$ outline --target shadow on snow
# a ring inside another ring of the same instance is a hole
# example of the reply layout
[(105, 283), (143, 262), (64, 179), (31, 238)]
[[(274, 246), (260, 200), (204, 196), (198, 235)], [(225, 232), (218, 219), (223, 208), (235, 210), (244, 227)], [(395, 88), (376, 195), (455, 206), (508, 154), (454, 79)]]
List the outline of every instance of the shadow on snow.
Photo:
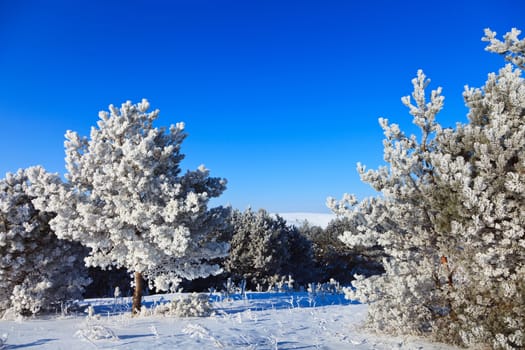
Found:
[(46, 343), (58, 340), (59, 339), (53, 338), (50, 338), (46, 339), (40, 339), (30, 343), (20, 344), (16, 345), (16, 344), (9, 345), (7, 344), (2, 347), (2, 350), (22, 349), (23, 348), (37, 347), (46, 344)]

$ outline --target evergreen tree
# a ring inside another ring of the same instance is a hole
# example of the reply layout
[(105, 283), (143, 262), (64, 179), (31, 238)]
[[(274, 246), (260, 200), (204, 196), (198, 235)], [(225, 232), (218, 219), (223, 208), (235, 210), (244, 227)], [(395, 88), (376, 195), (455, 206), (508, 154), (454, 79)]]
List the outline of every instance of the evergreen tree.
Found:
[(180, 163), (184, 157), (181, 151), (181, 145), (186, 136), (183, 122), (168, 128), (155, 128), (152, 123), (157, 119), (159, 111), (147, 112), (150, 104), (145, 100), (134, 105), (127, 101), (119, 109), (110, 104), (110, 112), (100, 112), (97, 127), (92, 127), (89, 139), (69, 130), (66, 134), (66, 184), (60, 186), (57, 178), (38, 172), (33, 173), (36, 182), (40, 183), (45, 200), (38, 202), (44, 208), (50, 208), (58, 214), (50, 223), (58, 237), (80, 242), (91, 250), (86, 262), (90, 266), (125, 268), (134, 273), (135, 289), (133, 304), (134, 313), (140, 308), (144, 277), (149, 280), (150, 287), (159, 290), (167, 290), (177, 285), (181, 278), (191, 279), (220, 272), (220, 266), (207, 261), (227, 255), (228, 244), (217, 240), (215, 227), (222, 222), (225, 210), (221, 207), (208, 210), (207, 205), (210, 198), (217, 197), (225, 190), (225, 179), (209, 177), (209, 171), (203, 166), (181, 175)]
[[(458, 124), (455, 128), (443, 129), (434, 119), (444, 103), (440, 88), (431, 92), (430, 102), (425, 99), (425, 90), (429, 82), (421, 71), (413, 81), (415, 105), (408, 96), (402, 99), (421, 131), (421, 137), (407, 136), (396, 125), (380, 119), (385, 135), (385, 159), (390, 166), (372, 172), (359, 165), (361, 178), (383, 194), (359, 203), (347, 194), (340, 202), (328, 200), (335, 212), (346, 215), (356, 229), (343, 234), (342, 239), (347, 245), (381, 245), (389, 256), (384, 262), (386, 273), (369, 278), (359, 277), (353, 284), (356, 290), (348, 290), (349, 297), (371, 303), (367, 324), (388, 332), (429, 335), (438, 340), (468, 346), (476, 346), (481, 343), (503, 349), (523, 348), (525, 323), (525, 142), (525, 85), (520, 69), (509, 64), (497, 74), (490, 74), (483, 89), (465, 89), (464, 98), (470, 110), (468, 124)], [(505, 36), (505, 42), (501, 42), (487, 29), (485, 40), (490, 42), (488, 50), (506, 54), (508, 59), (523, 69), (525, 41), (518, 39), (519, 31), (514, 30)]]
[(287, 235), (287, 246), (289, 254), (289, 258), (284, 267), (285, 274), (292, 276), (297, 286), (304, 286), (317, 279), (317, 271), (315, 267), (314, 254), (314, 250), (311, 242), (297, 227), (293, 226), (288, 226)]
[(49, 221), (56, 214), (49, 212), (36, 210), (32, 203), (33, 197), (30, 193), (30, 184), (27, 177), (26, 171), (21, 169), (16, 174), (8, 173), (0, 183), (0, 315), (9, 309), (13, 310), (16, 314), (27, 315), (59, 309), (61, 304), (69, 300), (81, 297), (85, 286), (90, 283), (83, 260), (87, 253), (85, 249), (79, 244), (58, 239), (49, 226)]
[(267, 285), (271, 277), (275, 275), (282, 275), (282, 269), (283, 261), (287, 259), (287, 252), (284, 240), (284, 231), (286, 228), (286, 222), (281, 218), (275, 218), (262, 209), (257, 212), (248, 209), (243, 213), (239, 211), (234, 211), (232, 221), (234, 232), (231, 242), (230, 255), (226, 262), (226, 270), (232, 274), (236, 279), (244, 279), (248, 282), (248, 287), (253, 289), (258, 284)]
[(317, 272), (317, 277), (318, 281), (325, 282), (333, 279), (343, 284), (347, 285), (352, 281), (355, 274), (367, 275), (379, 274), (383, 272), (381, 260), (384, 254), (382, 250), (379, 246), (373, 247), (354, 247), (350, 248), (338, 238), (346, 231), (352, 230), (354, 228), (346, 217), (331, 220), (325, 229), (315, 226), (311, 226), (306, 223), (298, 229), (312, 242)]
[(307, 239), (299, 233), (295, 227), (290, 227), (283, 218), (277, 215), (273, 216), (261, 208), (257, 213), (249, 209), (243, 213), (235, 210), (232, 217), (232, 224), (234, 233), (232, 238), (230, 255), (226, 262), (226, 269), (237, 279), (246, 279), (249, 288), (254, 288), (258, 285), (263, 286), (268, 286), (282, 277), (290, 275), (300, 284), (308, 281), (313, 270), (311, 245)]

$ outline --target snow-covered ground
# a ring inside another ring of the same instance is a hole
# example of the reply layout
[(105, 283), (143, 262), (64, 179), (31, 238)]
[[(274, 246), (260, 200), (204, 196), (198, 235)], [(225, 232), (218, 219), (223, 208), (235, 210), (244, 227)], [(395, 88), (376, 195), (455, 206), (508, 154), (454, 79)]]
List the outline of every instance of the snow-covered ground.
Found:
[(336, 216), (334, 214), (324, 213), (311, 213), (296, 212), (292, 213), (279, 213), (279, 215), (286, 220), (289, 225), (301, 226), (304, 222), (306, 220), (309, 224), (325, 228), (331, 220), (335, 219)]
[[(216, 295), (210, 296), (214, 310), (214, 315), (202, 318), (185, 318), (158, 316), (148, 316), (132, 317), (128, 311), (130, 299), (97, 299), (87, 300), (83, 307), (90, 303), (96, 312), (90, 318), (86, 313), (75, 316), (50, 316), (10, 321), (0, 321), (0, 337), (8, 337), (2, 349), (64, 349), (68, 350), (87, 349), (201, 349), (390, 349), (423, 349), (434, 350), (455, 348), (439, 344), (432, 344), (416, 338), (387, 337), (368, 333), (360, 328), (368, 310), (365, 305), (351, 304), (340, 295), (328, 295), (312, 297), (305, 293), (248, 293), (244, 299), (239, 296), (229, 299)], [(180, 295), (146, 296), (145, 302), (149, 307)]]

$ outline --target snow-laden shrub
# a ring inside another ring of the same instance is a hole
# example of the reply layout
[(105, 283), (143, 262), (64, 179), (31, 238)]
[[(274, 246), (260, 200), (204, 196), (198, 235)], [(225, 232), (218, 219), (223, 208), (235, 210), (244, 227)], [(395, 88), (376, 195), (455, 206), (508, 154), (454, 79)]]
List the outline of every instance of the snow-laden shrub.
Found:
[(193, 293), (191, 294), (186, 294), (178, 298), (173, 299), (172, 301), (166, 304), (156, 306), (154, 309), (154, 314), (159, 314), (167, 316), (186, 317), (209, 317), (213, 312), (212, 306), (210, 302), (207, 294), (201, 294)]
[(32, 201), (36, 199), (31, 193), (31, 184), (28, 180), (26, 170), (19, 170), (16, 174), (8, 173), (4, 179), (0, 180), (0, 315), (10, 308), (9, 314), (22, 315), (28, 315), (46, 311), (59, 311), (61, 304), (69, 300), (81, 297), (85, 286), (90, 282), (83, 260), (88, 252), (78, 244), (58, 239), (49, 226), (49, 221), (54, 217), (54, 213), (36, 210)]
[[(371, 198), (359, 203), (353, 196), (347, 195), (339, 202), (329, 198), (329, 206), (337, 213), (347, 217), (354, 227), (340, 237), (349, 246), (382, 246), (387, 256), (383, 262), (386, 271), (383, 275), (370, 277), (358, 276), (353, 290), (348, 290), (349, 297), (370, 303), (367, 324), (385, 332), (426, 335), (440, 341), (475, 347), (487, 344), (496, 349), (516, 349), (524, 347), (525, 311), (525, 82), (521, 75), (522, 71), (509, 64), (497, 73), (491, 73), (483, 89), (466, 88), (464, 98), (470, 110), (467, 124), (457, 124), (455, 128), (442, 128), (434, 118), (444, 105), (440, 87), (432, 92), (428, 102), (424, 91), (430, 82), (420, 70), (414, 81), (413, 105), (410, 96), (401, 99), (408, 108), (421, 132), (420, 138), (405, 135), (397, 125), (380, 118), (385, 135), (384, 152), (388, 166), (374, 171), (358, 166), (361, 178), (383, 194), (379, 197)], [(507, 54), (507, 58), (523, 69), (525, 41), (518, 39), (519, 31), (515, 30), (505, 35), (505, 42), (501, 42), (487, 29), (485, 40), (490, 42), (488, 50)]]
[(90, 322), (87, 322), (85, 328), (78, 330), (74, 335), (79, 338), (84, 339), (90, 342), (104, 340), (108, 340), (115, 341), (119, 340), (118, 336), (116, 335), (114, 331), (107, 327), (99, 324), (94, 324)]

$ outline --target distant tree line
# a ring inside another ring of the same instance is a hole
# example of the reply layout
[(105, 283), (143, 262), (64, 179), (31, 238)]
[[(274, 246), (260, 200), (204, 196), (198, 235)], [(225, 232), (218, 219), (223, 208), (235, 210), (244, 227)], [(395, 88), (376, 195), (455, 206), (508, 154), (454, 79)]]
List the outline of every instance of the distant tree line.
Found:
[(221, 275), (184, 282), (187, 290), (205, 291), (211, 288), (220, 290), (229, 278), (237, 284), (244, 280), (248, 290), (267, 290), (283, 279), (291, 277), (297, 290), (312, 282), (325, 282), (334, 279), (344, 285), (349, 285), (356, 273), (369, 276), (383, 272), (381, 261), (384, 255), (381, 249), (349, 249), (338, 237), (351, 227), (345, 224), (346, 218), (334, 219), (325, 229), (309, 224), (306, 220), (301, 226), (289, 225), (280, 215), (268, 213), (264, 208), (254, 212), (249, 208), (243, 212), (234, 209), (229, 218), (230, 224), (224, 237), (230, 242), (230, 254), (220, 262), (224, 271)]

